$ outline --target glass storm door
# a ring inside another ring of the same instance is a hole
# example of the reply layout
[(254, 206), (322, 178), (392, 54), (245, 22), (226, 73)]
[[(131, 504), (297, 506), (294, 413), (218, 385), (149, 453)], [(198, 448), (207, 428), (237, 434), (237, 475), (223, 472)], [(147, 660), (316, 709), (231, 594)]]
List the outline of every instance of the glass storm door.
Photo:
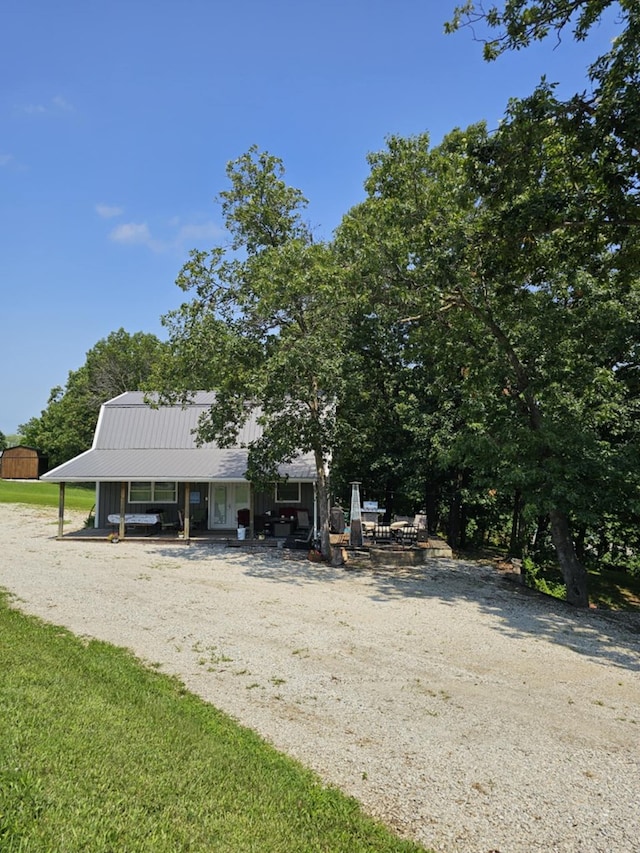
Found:
[(230, 506), (228, 507), (227, 495), (229, 487), (225, 484), (214, 484), (212, 487), (212, 498), (210, 502), (212, 517), (210, 521), (211, 528), (227, 528), (231, 526), (228, 520)]
[(229, 529), (236, 528), (238, 521), (238, 511), (242, 509), (249, 509), (249, 483), (239, 483), (212, 484), (210, 502), (211, 512), (210, 525), (212, 529)]

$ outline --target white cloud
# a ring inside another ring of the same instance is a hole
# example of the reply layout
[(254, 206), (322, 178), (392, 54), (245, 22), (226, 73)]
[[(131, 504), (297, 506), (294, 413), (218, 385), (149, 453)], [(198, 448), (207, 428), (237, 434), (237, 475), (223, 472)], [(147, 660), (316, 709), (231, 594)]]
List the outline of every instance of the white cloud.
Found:
[(176, 243), (181, 244), (210, 240), (219, 239), (223, 232), (221, 228), (211, 221), (205, 223), (195, 224), (186, 224), (181, 226), (178, 231), (176, 237)]
[[(195, 247), (200, 248), (207, 248), (214, 242), (218, 241), (223, 233), (222, 229), (211, 221), (200, 223), (185, 223), (181, 225), (179, 218), (175, 217), (166, 223), (171, 232), (159, 239), (153, 235), (147, 223), (128, 222), (120, 224), (114, 227), (109, 234), (109, 240), (123, 245), (138, 246), (145, 246), (155, 252), (173, 251), (182, 255), (187, 250)], [(118, 215), (123, 212), (120, 208), (104, 204), (97, 204), (96, 211), (104, 218)]]
[(116, 217), (120, 215), (124, 212), (122, 208), (114, 205), (110, 205), (102, 203), (95, 204), (95, 209), (98, 215), (103, 218), (107, 219)]
[(61, 111), (68, 112), (74, 111), (74, 107), (64, 98), (59, 95), (52, 98), (52, 105), (57, 109)]
[(141, 245), (146, 246), (154, 251), (159, 251), (163, 248), (159, 242), (153, 239), (146, 223), (123, 223), (112, 230), (109, 236), (112, 241), (119, 243), (129, 245)]
[(22, 112), (32, 115), (43, 114), (47, 112), (46, 108), (41, 104), (27, 104), (22, 107)]
[(20, 111), (29, 115), (59, 115), (63, 113), (67, 113), (75, 111), (73, 105), (60, 95), (56, 95), (46, 103), (30, 104), (23, 105), (20, 109)]

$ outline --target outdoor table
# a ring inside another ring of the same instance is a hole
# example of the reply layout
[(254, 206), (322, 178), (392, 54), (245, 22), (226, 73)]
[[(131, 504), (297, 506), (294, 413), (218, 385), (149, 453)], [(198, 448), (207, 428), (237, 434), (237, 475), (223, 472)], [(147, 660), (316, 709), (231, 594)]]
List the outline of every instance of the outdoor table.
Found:
[[(156, 513), (146, 513), (142, 514), (125, 514), (124, 519), (125, 527), (139, 526), (144, 527), (148, 530), (161, 522), (162, 516)], [(109, 514), (107, 518), (109, 523), (115, 526), (119, 526), (121, 517), (119, 514)]]

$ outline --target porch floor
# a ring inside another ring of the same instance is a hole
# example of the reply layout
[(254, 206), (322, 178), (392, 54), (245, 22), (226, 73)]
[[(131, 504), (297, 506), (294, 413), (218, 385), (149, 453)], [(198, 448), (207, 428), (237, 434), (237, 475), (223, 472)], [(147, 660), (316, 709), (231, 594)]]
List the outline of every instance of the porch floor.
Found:
[[(215, 544), (231, 546), (250, 545), (256, 547), (276, 547), (285, 540), (271, 537), (261, 539), (255, 538), (247, 538), (243, 540), (239, 540), (235, 529), (215, 531), (198, 529), (191, 531), (188, 540), (179, 531), (171, 530), (159, 531), (153, 530), (147, 531), (143, 528), (127, 529), (121, 541), (162, 542), (169, 542), (177, 544), (187, 544), (194, 541), (204, 544)], [(85, 528), (63, 533), (62, 539), (67, 540), (100, 541), (106, 541), (117, 536), (118, 531), (112, 527), (106, 528)]]

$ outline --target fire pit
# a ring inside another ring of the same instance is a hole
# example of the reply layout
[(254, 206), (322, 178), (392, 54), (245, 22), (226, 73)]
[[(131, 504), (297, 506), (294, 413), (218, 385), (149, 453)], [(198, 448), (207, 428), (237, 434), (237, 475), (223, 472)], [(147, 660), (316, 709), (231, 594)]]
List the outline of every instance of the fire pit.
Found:
[(449, 558), (453, 557), (451, 548), (443, 540), (431, 539), (426, 542), (421, 542), (411, 546), (404, 546), (393, 543), (372, 545), (369, 549), (370, 558), (373, 565), (404, 566), (415, 566), (424, 564), (428, 560), (434, 558)]

